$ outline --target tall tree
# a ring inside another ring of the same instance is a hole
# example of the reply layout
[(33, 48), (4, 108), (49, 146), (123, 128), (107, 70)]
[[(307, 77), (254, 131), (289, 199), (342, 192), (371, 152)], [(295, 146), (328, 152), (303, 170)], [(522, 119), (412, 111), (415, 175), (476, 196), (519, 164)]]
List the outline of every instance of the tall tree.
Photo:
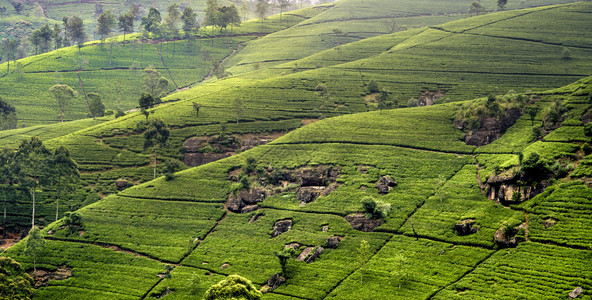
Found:
[(15, 182), (14, 174), (19, 172), (14, 168), (18, 166), (15, 162), (15, 152), (11, 149), (6, 148), (0, 151), (0, 184), (2, 184), (3, 215), (3, 235), (1, 236), (5, 237), (6, 232), (7, 210), (7, 195), (10, 190)]
[(148, 93), (157, 98), (164, 96), (167, 91), (168, 86), (170, 82), (163, 76), (154, 68), (154, 67), (150, 66), (146, 68), (145, 67), (143, 76), (144, 80), (144, 92)]
[(217, 25), (221, 31), (229, 25), (233, 26), (236, 25), (240, 25), (241, 20), (236, 7), (233, 3), (232, 5), (228, 6), (223, 6), (218, 8), (218, 12)]
[(16, 56), (16, 52), (18, 48), (20, 42), (16, 39), (4, 39), (2, 42), (2, 49), (3, 57), (6, 59), (7, 63), (7, 73), (6, 73), (8, 76), (10, 69), (10, 59), (14, 60)]
[(97, 19), (97, 33), (100, 35), (101, 39), (101, 43), (104, 44), (105, 38), (110, 36), (114, 29), (115, 25), (115, 18), (113, 14), (112, 14), (110, 10), (107, 11), (102, 13), (101, 13), (99, 17)]
[(47, 166), (48, 159), (50, 158), (51, 154), (43, 144), (39, 137), (35, 136), (28, 140), (23, 140), (16, 153), (16, 159), (20, 165), (20, 172), (17, 176), (21, 187), (25, 188), (31, 196), (32, 200), (32, 219), (31, 223), (33, 229), (35, 226), (36, 190), (46, 181), (48, 173)]
[(276, 0), (277, 2), (277, 4), (280, 9), (280, 23), (281, 25), (282, 21), (283, 10), (291, 5), (291, 4), (290, 0)]
[(61, 146), (55, 150), (50, 161), (50, 183), (56, 190), (56, 222), (59, 218), (59, 203), (61, 198), (64, 194), (73, 190), (73, 186), (72, 185), (80, 176), (77, 163), (72, 159), (69, 151), (65, 146)]
[(102, 101), (101, 96), (97, 93), (90, 92), (92, 93), (87, 94), (91, 101), (90, 102), (90, 109), (92, 117), (95, 119), (98, 117), (100, 117), (104, 116), (105, 112), (105, 107)]
[[(217, 0), (207, 0), (205, 14), (205, 18), (204, 23), (206, 26), (210, 26), (215, 27), (218, 23), (219, 12), (218, 11), (219, 5)], [(212, 33), (214, 29), (215, 28), (212, 28)]]
[(60, 116), (61, 122), (64, 122), (65, 116), (65, 110), (67, 102), (73, 98), (78, 94), (69, 86), (65, 84), (56, 84), (49, 88), (49, 92), (54, 96), (58, 104), (60, 111)]
[(173, 34), (177, 34), (178, 30), (178, 25), (180, 20), (181, 14), (179, 6), (177, 3), (172, 3), (167, 9), (167, 15), (165, 18), (165, 23), (169, 29)]
[(263, 22), (267, 16), (269, 10), (269, 6), (270, 6), (269, 0), (257, 0), (257, 2), (255, 10), (255, 14), (260, 18), (262, 23), (264, 23)]
[(146, 32), (154, 34), (157, 33), (162, 20), (160, 12), (155, 8), (151, 7), (147, 16), (143, 18), (142, 19), (141, 24), (144, 28)]
[(243, 100), (239, 98), (235, 98), (232, 105), (235, 113), (237, 125), (238, 124), (241, 117), (243, 117), (245, 111), (245, 107), (242, 101)]
[(472, 15), (478, 15), (484, 11), (484, 8), (481, 3), (477, 1), (473, 1), (470, 8), (469, 9), (469, 13)]
[(168, 126), (160, 119), (155, 119), (148, 124), (148, 128), (144, 134), (144, 149), (152, 149), (154, 180), (156, 177), (157, 151), (158, 147), (164, 147), (168, 140), (170, 133)]
[(504, 10), (505, 7), (507, 3), (507, 0), (499, 0), (497, 1), (498, 9), (500, 10)]
[(74, 17), (68, 18), (68, 25), (69, 31), (68, 29), (69, 36), (72, 42), (76, 43), (78, 46), (78, 50), (80, 53), (80, 49), (83, 45), (87, 38), (87, 34), (85, 29), (83, 20), (76, 16), (72, 16)]
[(54, 44), (55, 50), (57, 50), (62, 47), (63, 43), (62, 31), (61, 27), (57, 24), (55, 24), (53, 28), (52, 37), (53, 41), (54, 39)]
[(184, 9), (180, 18), (183, 23), (183, 27), (184, 35), (187, 40), (188, 53), (192, 52), (190, 47), (191, 43), (189, 42), (194, 33), (199, 30), (199, 25), (197, 19), (197, 15), (191, 7), (187, 6)]
[(25, 255), (33, 257), (33, 261), (34, 271), (36, 271), (36, 263), (38, 256), (42, 255), (46, 242), (43, 235), (41, 231), (37, 226), (33, 226), (29, 232), (27, 238), (25, 242), (25, 249), (24, 251)]
[(51, 48), (51, 44), (53, 37), (53, 31), (51, 27), (47, 24), (46, 24), (39, 29), (40, 32), (39, 35), (43, 44), (42, 52), (46, 52), (50, 50)]
[(70, 36), (70, 28), (69, 21), (68, 17), (63, 17), (62, 21), (64, 29), (64, 33), (63, 44), (65, 46), (70, 46), (71, 44), (71, 42), (69, 38)]
[(134, 15), (130, 12), (127, 13), (118, 17), (118, 25), (119, 29), (123, 32), (124, 36), (124, 44), (125, 42), (126, 34), (132, 33), (134, 29), (134, 23), (135, 19)]
[(42, 36), (41, 38), (41, 33), (40, 29), (36, 29), (38, 30), (33, 31), (30, 37), (29, 36), (29, 41), (34, 45), (35, 49), (35, 55), (39, 54), (38, 53), (39, 47), (43, 41)]

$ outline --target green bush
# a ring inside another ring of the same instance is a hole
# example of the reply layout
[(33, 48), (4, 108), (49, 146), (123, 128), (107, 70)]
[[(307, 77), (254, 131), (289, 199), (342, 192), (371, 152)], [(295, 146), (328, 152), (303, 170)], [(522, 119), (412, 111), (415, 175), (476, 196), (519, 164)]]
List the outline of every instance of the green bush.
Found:
[(227, 278), (212, 286), (205, 292), (205, 300), (239, 299), (252, 300), (262, 299), (262, 293), (254, 286), (250, 280), (238, 275), (229, 275)]
[(364, 197), (362, 200), (362, 206), (365, 213), (368, 218), (375, 219), (384, 219), (388, 215), (391, 210), (391, 205), (387, 203), (381, 201), (377, 201), (371, 197)]

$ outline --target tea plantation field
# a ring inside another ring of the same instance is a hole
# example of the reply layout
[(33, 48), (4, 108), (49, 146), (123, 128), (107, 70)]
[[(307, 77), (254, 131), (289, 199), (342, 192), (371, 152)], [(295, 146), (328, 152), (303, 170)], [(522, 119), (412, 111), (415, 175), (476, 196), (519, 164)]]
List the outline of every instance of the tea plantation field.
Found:
[[(79, 210), (83, 218), (82, 227), (72, 232), (60, 221), (49, 224), (44, 230), (49, 241), (47, 252), (38, 262), (49, 271), (65, 266), (73, 271), (70, 279), (52, 281), (51, 285), (38, 289), (38, 296), (46, 298), (62, 298), (66, 295), (96, 299), (113, 296), (136, 298), (155, 296), (173, 299), (201, 296), (210, 285), (231, 274), (240, 274), (262, 288), (280, 267), (274, 252), (296, 243), (299, 252), (309, 247), (324, 249), (319, 258), (307, 263), (292, 258), (288, 263), (288, 281), (264, 295), (264, 299), (352, 299), (366, 299), (453, 298), (512, 299), (519, 296), (530, 299), (545, 297), (563, 298), (579, 285), (583, 288), (582, 298), (592, 297), (592, 268), (590, 204), (592, 200), (591, 188), (586, 184), (590, 175), (577, 175), (574, 171), (552, 179), (544, 192), (519, 204), (504, 205), (486, 198), (481, 187), (493, 173), (487, 171), (506, 172), (518, 164), (511, 154), (458, 143), (460, 131), (453, 128), (454, 111), (460, 104), (452, 103), (420, 108), (377, 111), (325, 119), (296, 130), (272, 142), (222, 160), (180, 172), (170, 181), (163, 177), (127, 189)], [(592, 87), (592, 76), (565, 87), (531, 95), (543, 109), (557, 99), (571, 109), (566, 112), (570, 119), (564, 123), (582, 130), (582, 117), (592, 109), (587, 99)], [(579, 149), (581, 142), (556, 142), (538, 138), (515, 147), (512, 153), (535, 151), (549, 164), (560, 162), (582, 166), (588, 158)], [(231, 178), (241, 170), (253, 188), (264, 189), (267, 195), (252, 212), (237, 213), (228, 210), (228, 198), (237, 183)], [(362, 211), (362, 200), (367, 196), (391, 205), (392, 210), (373, 231), (361, 231), (353, 228), (347, 217)], [(308, 204), (299, 199), (300, 179), (290, 179), (289, 174), (303, 169), (320, 170), (326, 166), (330, 171), (323, 188), (327, 192)], [(517, 232), (518, 247), (505, 248), (494, 242), (494, 234), (506, 226), (527, 229)], [(480, 229), (474, 234), (460, 235), (454, 229), (456, 222), (472, 218)], [(6, 252), (28, 267), (32, 264), (21, 243)], [(376, 183), (387, 174), (399, 183), (385, 193), (380, 191)], [(290, 230), (273, 235), (277, 221), (291, 220)], [(524, 114), (508, 132), (519, 131), (530, 117)], [(140, 270), (143, 274), (130, 280), (118, 280), (122, 275)], [(404, 134), (412, 119), (424, 120), (411, 132)], [(357, 254), (363, 240), (369, 245), (367, 254)], [(166, 263), (174, 267), (169, 278), (163, 278)], [(328, 238), (339, 237), (338, 247), (328, 246)], [(440, 133), (429, 139), (423, 138), (435, 130)], [(544, 133), (548, 137), (565, 126)], [(113, 274), (97, 279), (98, 273)], [(374, 136), (367, 132), (378, 127)]]

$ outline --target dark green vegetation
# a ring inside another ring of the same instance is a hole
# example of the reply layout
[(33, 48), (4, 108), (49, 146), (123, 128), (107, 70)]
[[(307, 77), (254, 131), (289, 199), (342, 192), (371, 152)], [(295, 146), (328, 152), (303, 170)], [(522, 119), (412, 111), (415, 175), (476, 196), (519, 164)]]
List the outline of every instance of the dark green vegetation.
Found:
[[(39, 127), (49, 148), (67, 145), (82, 172), (80, 188), (94, 197), (67, 200), (81, 210), (58, 221), (40, 220), (48, 244), (36, 260), (25, 252), (26, 240), (7, 251), (29, 270), (36, 265), (47, 272), (72, 274), (37, 290), (40, 298), (84, 297), (89, 298), (203, 297), (209, 288), (231, 274), (239, 274), (267, 292), (263, 298), (351, 299), (352, 295), (370, 299), (449, 298), (563, 298), (579, 285), (583, 288), (582, 298), (592, 297), (590, 193), (591, 159), (585, 127), (591, 109), (592, 77), (564, 86), (590, 73), (587, 13), (592, 12), (592, 5), (585, 3), (505, 12), (371, 38), (333, 48), (344, 36), (332, 29), (318, 49), (309, 53), (273, 48), (274, 39), (287, 41), (303, 27), (327, 29), (326, 23), (341, 23), (342, 32), (360, 30), (358, 20), (343, 21), (342, 14), (354, 8), (370, 16), (380, 9), (358, 7), (355, 1), (344, 1), (316, 10), (305, 10), (283, 15), (283, 22), (299, 25), (251, 41), (222, 64), (233, 76), (207, 82), (164, 98), (166, 103), (112, 120), (92, 120), (97, 125), (72, 133), (63, 125)], [(462, 139), (479, 125), (458, 130), (458, 118), (485, 124), (486, 116), (498, 121), (505, 111), (517, 109), (519, 119), (494, 142), (484, 146), (467, 145)], [(153, 180), (152, 153), (157, 159), (157, 176), (170, 172), (169, 164), (186, 159), (183, 143), (190, 137), (208, 138), (195, 153), (237, 155)], [(149, 122), (160, 119), (171, 129), (165, 146), (143, 148)], [(269, 135), (294, 129), (309, 124), (267, 144), (242, 152), (233, 147), (251, 134)], [(10, 216), (27, 224), (30, 207), (12, 203)], [(381, 104), (367, 86), (373, 80), (386, 95)], [(288, 245), (303, 257), (277, 261)], [(51, 194), (41, 204), (43, 216), (54, 214)], [(281, 272), (287, 281), (274, 289), (268, 279)], [(511, 195), (487, 193), (501, 184)], [(460, 102), (494, 92), (497, 98)], [(400, 107), (433, 101), (438, 105), (427, 107)], [(562, 56), (564, 46), (570, 48), (570, 59)], [(257, 22), (239, 29), (260, 28)], [(304, 36), (302, 45), (315, 41)], [(14, 145), (13, 137), (7, 134), (5, 139)], [(14, 131), (21, 138), (28, 132)], [(393, 9), (381, 0), (377, 4)], [(92, 121), (81, 120), (80, 127)], [(552, 19), (555, 27), (545, 26)]]

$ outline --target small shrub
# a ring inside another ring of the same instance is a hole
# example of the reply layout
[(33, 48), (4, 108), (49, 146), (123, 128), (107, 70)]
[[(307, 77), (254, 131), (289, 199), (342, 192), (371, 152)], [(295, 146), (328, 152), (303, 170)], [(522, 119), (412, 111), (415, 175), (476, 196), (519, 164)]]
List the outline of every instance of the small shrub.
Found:
[(115, 115), (115, 118), (118, 118), (126, 115), (124, 111), (120, 109), (118, 110), (117, 111)]
[(589, 143), (586, 143), (581, 146), (582, 151), (587, 155), (591, 153), (592, 153), (592, 148)]
[(371, 80), (368, 84), (367, 89), (369, 93), (376, 93), (380, 91), (380, 89), (377, 83), (373, 80)]
[(391, 209), (391, 205), (387, 203), (381, 201), (377, 201), (371, 197), (364, 197), (362, 201), (362, 208), (366, 214), (367, 218), (376, 219), (383, 219), (390, 213)]

